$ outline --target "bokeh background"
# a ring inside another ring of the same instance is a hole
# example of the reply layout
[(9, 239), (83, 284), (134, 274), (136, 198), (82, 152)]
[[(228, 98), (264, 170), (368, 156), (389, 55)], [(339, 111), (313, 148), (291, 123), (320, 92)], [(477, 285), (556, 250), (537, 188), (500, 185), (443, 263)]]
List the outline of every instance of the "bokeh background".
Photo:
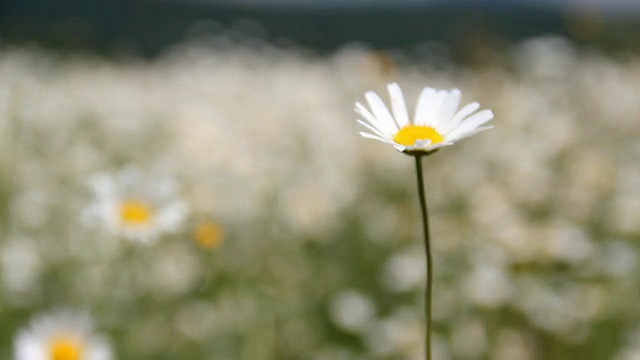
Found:
[[(429, 157), (425, 165), (435, 259), (434, 307), (436, 359), (559, 360), (640, 360), (639, 256), (640, 224), (640, 56), (639, 51), (640, 3), (633, 1), (373, 1), (145, 1), (3, 0), (0, 9), (0, 358), (12, 359), (16, 335), (34, 315), (75, 308), (89, 313), (119, 359), (363, 359), (422, 359), (424, 262), (412, 160), (386, 145), (360, 138), (352, 105), (371, 89), (386, 98), (386, 83), (399, 82), (411, 108), (423, 86), (462, 89), (464, 103), (478, 101), (495, 112), (495, 128)], [(113, 222), (107, 206), (142, 199), (149, 202), (128, 220), (167, 212), (141, 240)]]

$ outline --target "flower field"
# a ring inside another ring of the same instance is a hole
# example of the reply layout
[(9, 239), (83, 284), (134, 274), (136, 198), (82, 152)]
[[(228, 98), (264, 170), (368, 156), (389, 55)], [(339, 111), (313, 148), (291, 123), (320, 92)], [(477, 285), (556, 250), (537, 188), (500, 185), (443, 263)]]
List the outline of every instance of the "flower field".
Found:
[[(411, 110), (423, 86), (462, 90), (462, 104), (477, 101), (494, 112), (493, 128), (423, 160), (435, 262), (433, 299), (434, 359), (559, 360), (640, 360), (640, 141), (640, 56), (614, 57), (576, 47), (562, 38), (539, 38), (514, 46), (499, 65), (429, 65), (423, 61), (351, 46), (326, 57), (262, 44), (217, 47), (181, 46), (154, 60), (100, 58), (94, 55), (65, 54), (34, 48), (0, 48), (0, 259), (0, 359), (135, 359), (314, 360), (423, 359), (425, 264), (412, 160), (385, 144), (361, 138), (353, 103), (365, 101), (363, 94), (372, 89), (389, 105), (386, 84), (400, 83)], [(73, 325), (57, 327), (56, 318)]]

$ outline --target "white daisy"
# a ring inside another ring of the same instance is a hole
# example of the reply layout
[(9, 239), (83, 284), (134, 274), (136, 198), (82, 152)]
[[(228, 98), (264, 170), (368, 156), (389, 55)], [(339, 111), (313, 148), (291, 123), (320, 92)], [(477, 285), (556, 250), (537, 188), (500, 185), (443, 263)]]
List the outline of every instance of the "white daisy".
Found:
[(188, 215), (188, 208), (185, 202), (179, 197), (177, 183), (171, 179), (148, 179), (135, 169), (127, 168), (115, 174), (100, 174), (90, 178), (90, 184), (96, 199), (82, 212), (82, 219), (87, 224), (101, 227), (115, 235), (142, 242), (149, 242), (155, 240), (159, 235), (179, 230)]
[(447, 90), (439, 90), (427, 87), (423, 89), (418, 99), (413, 122), (410, 121), (403, 94), (398, 84), (394, 83), (388, 85), (391, 102), (391, 112), (377, 94), (370, 91), (365, 94), (371, 111), (360, 103), (356, 103), (355, 111), (367, 121), (357, 120), (372, 133), (360, 132), (361, 136), (381, 141), (394, 146), (397, 150), (411, 154), (429, 154), (442, 147), (451, 145), (457, 141), (493, 127), (494, 126), (481, 126), (493, 118), (493, 113), (487, 109), (476, 112), (481, 106), (476, 102), (471, 103), (458, 110), (461, 94), (458, 89)]
[(20, 331), (14, 340), (14, 360), (113, 360), (111, 349), (106, 339), (94, 333), (93, 322), (87, 314), (78, 314), (70, 312), (61, 312), (37, 317), (31, 321), (29, 325)]

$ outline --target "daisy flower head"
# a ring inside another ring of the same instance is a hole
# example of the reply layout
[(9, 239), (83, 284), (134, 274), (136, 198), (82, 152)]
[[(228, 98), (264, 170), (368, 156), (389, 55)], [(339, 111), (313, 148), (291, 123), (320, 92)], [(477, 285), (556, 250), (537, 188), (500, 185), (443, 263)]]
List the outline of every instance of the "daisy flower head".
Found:
[(188, 214), (188, 208), (185, 201), (180, 198), (177, 183), (171, 178), (155, 179), (150, 179), (136, 169), (126, 168), (114, 174), (99, 174), (92, 177), (89, 182), (94, 194), (94, 200), (83, 210), (81, 218), (86, 224), (102, 228), (114, 235), (145, 243), (151, 242), (163, 234), (179, 231)]
[(14, 341), (14, 360), (109, 360), (113, 359), (112, 351), (106, 339), (94, 332), (93, 322), (87, 314), (70, 312), (61, 312), (50, 314), (42, 315), (35, 318), (24, 328), (18, 333)]
[(460, 140), (493, 127), (484, 124), (494, 118), (491, 110), (486, 109), (478, 111), (480, 104), (473, 102), (458, 109), (462, 93), (458, 89), (442, 90), (427, 87), (423, 89), (418, 99), (414, 115), (413, 121), (410, 120), (402, 91), (397, 83), (388, 84), (391, 106), (391, 111), (376, 93), (370, 91), (365, 94), (369, 109), (357, 101), (355, 111), (365, 119), (357, 121), (371, 132), (359, 132), (362, 137), (378, 140), (391, 145), (399, 151), (412, 155), (427, 155), (436, 151), (440, 148), (451, 145)]

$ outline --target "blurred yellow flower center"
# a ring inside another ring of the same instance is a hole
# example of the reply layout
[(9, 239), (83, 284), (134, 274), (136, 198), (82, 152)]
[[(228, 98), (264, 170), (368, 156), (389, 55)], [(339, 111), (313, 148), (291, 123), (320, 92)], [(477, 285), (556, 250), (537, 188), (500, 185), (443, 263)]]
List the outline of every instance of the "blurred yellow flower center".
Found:
[(72, 337), (61, 336), (56, 338), (52, 339), (49, 345), (51, 360), (81, 360), (83, 351), (82, 344), (79, 340)]
[(393, 140), (397, 143), (406, 146), (414, 146), (417, 140), (431, 140), (431, 144), (435, 144), (440, 143), (444, 141), (444, 137), (432, 127), (420, 125), (408, 125), (399, 130)]
[(129, 225), (145, 225), (150, 223), (153, 215), (153, 209), (147, 203), (137, 200), (130, 199), (122, 201), (120, 208), (120, 214), (122, 222)]
[(218, 247), (222, 241), (223, 237), (223, 231), (221, 227), (214, 223), (210, 222), (200, 223), (194, 230), (194, 233), (196, 240), (200, 246), (208, 249), (212, 249)]

